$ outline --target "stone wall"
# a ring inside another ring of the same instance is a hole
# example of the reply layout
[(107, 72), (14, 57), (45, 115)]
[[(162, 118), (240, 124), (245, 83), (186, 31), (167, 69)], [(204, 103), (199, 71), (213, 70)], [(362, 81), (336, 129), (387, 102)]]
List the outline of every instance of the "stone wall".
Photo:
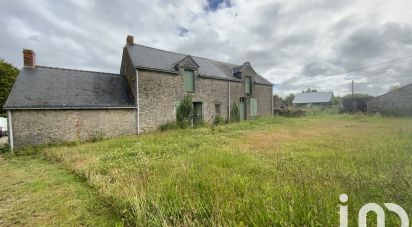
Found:
[(379, 113), (384, 115), (403, 116), (412, 116), (412, 84), (409, 85), (394, 91), (384, 94), (373, 99), (367, 103), (367, 109), (368, 113)]
[(123, 51), (122, 59), (121, 64), (120, 74), (126, 78), (127, 80), (133, 95), (136, 101), (136, 87), (137, 89), (136, 72), (134, 66), (128, 52), (126, 48), (124, 48)]
[[(176, 107), (178, 102), (182, 100), (185, 94), (182, 75), (144, 70), (138, 70), (139, 99), (140, 115), (140, 130), (145, 132), (157, 129), (160, 125), (176, 120)], [(202, 77), (196, 75), (195, 82), (195, 91), (193, 94), (193, 102), (202, 102), (203, 114), (204, 121), (208, 123), (213, 123), (216, 115), (215, 110), (215, 105), (220, 104), (221, 114), (227, 120), (229, 105), (228, 95), (229, 89), (229, 81)], [(254, 84), (252, 90), (252, 97), (256, 97), (258, 101), (258, 116), (271, 115), (272, 86)], [(238, 106), (240, 97), (245, 97), (243, 82), (230, 81), (231, 103), (232, 106), (235, 101)], [(249, 107), (247, 104), (246, 108), (249, 112)]]
[[(176, 117), (176, 109), (177, 103), (181, 101), (185, 94), (183, 83), (183, 78), (181, 75), (143, 70), (138, 71), (139, 96), (140, 118), (140, 128), (143, 132), (157, 129), (161, 125), (170, 122), (175, 121)], [(220, 103), (221, 109), (221, 115), (226, 119), (228, 115), (227, 109), (228, 103), (228, 81), (211, 79), (196, 76), (195, 81), (195, 92), (192, 94), (193, 102), (202, 102), (203, 114), (203, 120), (209, 123), (213, 123), (215, 116), (215, 105)]]
[(136, 134), (136, 109), (110, 109), (108, 110), (12, 110), (12, 121), (14, 145), (16, 148), (29, 145), (59, 143), (69, 141), (79, 141), (103, 137), (110, 137), (122, 135)]
[(250, 117), (250, 98), (257, 98), (257, 116), (267, 116), (272, 114), (271, 110), (272, 106), (272, 85), (264, 85), (253, 83), (252, 86), (252, 92), (250, 96), (246, 96), (244, 92), (244, 83), (240, 82), (231, 82), (231, 106), (235, 101), (239, 107), (240, 98), (246, 98), (246, 119)]
[(272, 86), (256, 84), (255, 83), (253, 96), (258, 99), (257, 100), (257, 115), (260, 116), (264, 116), (271, 115), (272, 113)]

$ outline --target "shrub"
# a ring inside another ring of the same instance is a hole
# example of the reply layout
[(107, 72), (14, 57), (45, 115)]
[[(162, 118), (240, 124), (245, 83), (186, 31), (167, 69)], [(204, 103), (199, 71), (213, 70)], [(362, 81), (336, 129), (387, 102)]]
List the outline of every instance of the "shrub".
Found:
[(217, 115), (216, 116), (214, 122), (215, 125), (219, 125), (224, 123), (224, 118), (219, 114)]
[(343, 112), (348, 113), (354, 113), (359, 112), (366, 113), (367, 109), (367, 102), (368, 102), (374, 97), (367, 95), (360, 94), (356, 94), (352, 97), (351, 95), (348, 95), (344, 97), (342, 102), (343, 106)]
[(240, 113), (237, 105), (235, 104), (237, 103), (233, 103), (230, 116), (230, 121), (233, 122), (239, 122), (240, 120)]
[(1, 145), (0, 146), (0, 154), (3, 154), (11, 152), (10, 151), (8, 144), (3, 144)]
[(288, 117), (301, 117), (305, 116), (307, 112), (305, 110), (299, 109), (287, 109), (283, 112), (283, 116)]
[(189, 126), (192, 124), (193, 112), (193, 107), (192, 98), (190, 94), (186, 94), (188, 95), (185, 95), (182, 101), (177, 108), (176, 115), (177, 125), (178, 123), (179, 127), (184, 128)]

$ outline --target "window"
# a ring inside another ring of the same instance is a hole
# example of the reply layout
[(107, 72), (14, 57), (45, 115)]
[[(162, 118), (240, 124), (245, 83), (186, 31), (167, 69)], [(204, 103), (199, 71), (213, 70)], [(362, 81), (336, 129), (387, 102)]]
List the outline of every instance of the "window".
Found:
[(192, 70), (184, 70), (184, 90), (187, 92), (194, 92), (194, 71)]
[(221, 104), (215, 104), (215, 113), (216, 115), (220, 115), (221, 113)]
[(244, 77), (245, 87), (245, 93), (247, 94), (251, 94), (251, 78), (250, 76), (246, 76)]

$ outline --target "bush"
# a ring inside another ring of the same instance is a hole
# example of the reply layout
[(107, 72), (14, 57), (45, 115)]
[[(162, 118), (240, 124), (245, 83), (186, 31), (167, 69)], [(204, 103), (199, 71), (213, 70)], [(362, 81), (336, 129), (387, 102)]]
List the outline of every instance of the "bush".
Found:
[(3, 144), (1, 145), (0, 146), (0, 154), (3, 154), (11, 152), (10, 151), (8, 144)]
[(224, 118), (219, 114), (217, 115), (216, 116), (214, 122), (215, 125), (219, 125), (224, 123)]
[(183, 100), (179, 105), (177, 108), (176, 115), (177, 125), (178, 123), (179, 127), (184, 128), (190, 126), (191, 126), (192, 122), (193, 114), (193, 107), (192, 98), (190, 94), (188, 94), (184, 96)]
[(300, 109), (285, 109), (283, 113), (283, 116), (288, 117), (302, 117), (306, 115), (308, 113), (304, 110)]
[(350, 95), (344, 97), (342, 102), (343, 106), (343, 112), (346, 113), (355, 113), (359, 112), (366, 113), (367, 111), (367, 102), (369, 102), (373, 97), (368, 95), (356, 94), (353, 97)]
[(237, 105), (235, 104), (237, 103), (233, 103), (230, 116), (230, 121), (233, 122), (239, 122), (240, 120), (240, 113)]

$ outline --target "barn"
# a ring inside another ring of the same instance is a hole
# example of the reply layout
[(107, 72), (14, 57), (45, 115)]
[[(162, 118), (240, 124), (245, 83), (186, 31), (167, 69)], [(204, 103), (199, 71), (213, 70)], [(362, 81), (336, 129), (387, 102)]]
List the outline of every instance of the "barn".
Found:
[(333, 92), (306, 92), (297, 94), (296, 95), (293, 101), (293, 104), (298, 105), (302, 105), (321, 104), (330, 104), (332, 100), (333, 94)]
[(378, 113), (383, 115), (402, 116), (412, 116), (412, 84), (410, 84), (390, 92), (381, 95), (374, 98), (367, 103), (367, 112), (373, 114)]

